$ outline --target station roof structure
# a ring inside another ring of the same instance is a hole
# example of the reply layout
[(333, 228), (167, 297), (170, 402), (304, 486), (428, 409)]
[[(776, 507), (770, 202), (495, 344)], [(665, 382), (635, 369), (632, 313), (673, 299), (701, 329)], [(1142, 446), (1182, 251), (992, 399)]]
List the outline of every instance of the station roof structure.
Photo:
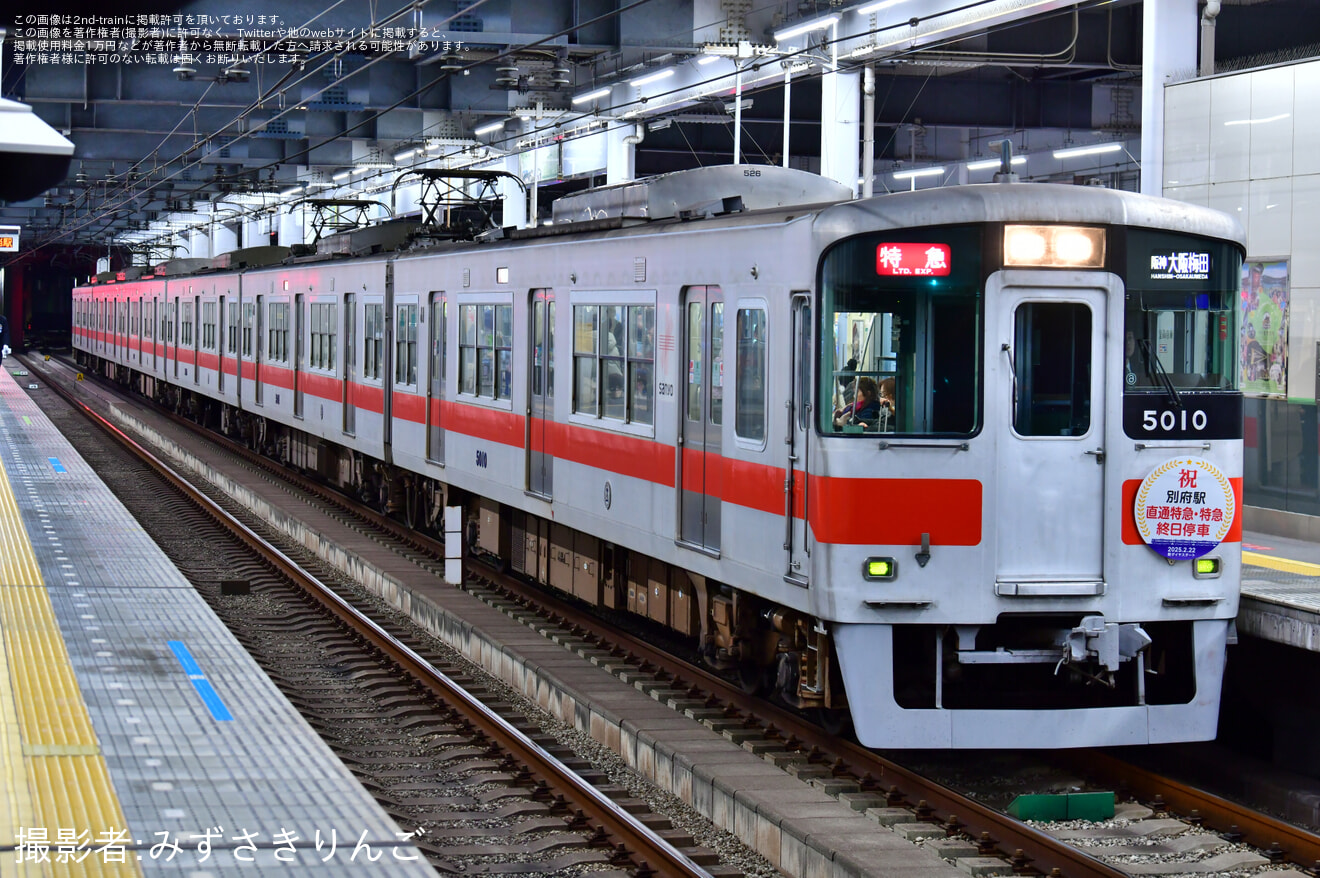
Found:
[[(29, 105), (36, 116), (75, 146), (65, 176), (39, 196), (0, 200), (0, 224), (21, 225), (27, 241), (104, 246), (171, 229), (168, 223), (208, 204), (281, 206), (300, 198), (330, 199), (387, 188), (401, 171), (440, 167), (480, 169), (496, 158), (538, 148), (558, 156), (536, 171), (544, 213), (555, 196), (606, 181), (599, 162), (572, 158), (573, 141), (611, 125), (632, 125), (636, 177), (734, 161), (734, 119), (740, 116), (742, 161), (780, 165), (787, 141), (791, 167), (820, 169), (823, 76), (832, 70), (874, 69), (876, 173), (995, 157), (988, 144), (1008, 138), (1018, 153), (1129, 140), (1140, 136), (1143, 8), (1138, 0), (634, 0), (348, 0), (143, 2), (57, 12), (31, 0), (19, 0), (16, 13), (1, 23), (0, 96)], [(1312, 0), (1221, 0), (1214, 40), (1217, 71), (1320, 55), (1320, 22)], [(1094, 166), (1116, 186), (1138, 174), (1137, 157), (1126, 147)], [(1076, 173), (1056, 165), (1041, 173), (1073, 181)]]

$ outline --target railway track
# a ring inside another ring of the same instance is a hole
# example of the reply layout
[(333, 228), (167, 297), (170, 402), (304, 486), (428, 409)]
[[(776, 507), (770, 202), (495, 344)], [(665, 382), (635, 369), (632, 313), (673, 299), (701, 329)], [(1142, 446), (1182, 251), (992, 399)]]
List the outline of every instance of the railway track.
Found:
[[(265, 615), (238, 614), (246, 627), (238, 636), (249, 644), (284, 637), (283, 660), (269, 670), (352, 767), (376, 789), (394, 767), (415, 780), (439, 773), (420, 784), (423, 795), (404, 799), (386, 795), (381, 802), (398, 820), (430, 830), (415, 840), (435, 865), (445, 871), (465, 871), (464, 860), (489, 865), (492, 857), (512, 856), (515, 862), (535, 851), (555, 852), (536, 870), (547, 872), (601, 863), (639, 876), (660, 875), (676, 878), (712, 878), (710, 852), (680, 850), (665, 835), (664, 821), (636, 817), (637, 802), (620, 803), (565, 762), (582, 762), (562, 750), (558, 755), (533, 738), (534, 731), (511, 722), (409, 642), (412, 632), (378, 622), (280, 548), (230, 512), (155, 455), (53, 381), (47, 382), (68, 404), (134, 456), (179, 499), (164, 499), (154, 486), (147, 493), (198, 542), (214, 553), (222, 541), (203, 536), (207, 528), (228, 534), (220, 566), (246, 569), (249, 576), (218, 581), (219, 591), (233, 597), (251, 591), (254, 579), (268, 606)], [(426, 738), (425, 754), (398, 739), (348, 741), (342, 734), (346, 720), (370, 719), (358, 701), (346, 701), (342, 686), (325, 687), (318, 671), (330, 655), (336, 674), (369, 680), (371, 701), (386, 705), (395, 724), (408, 720), (410, 736)], [(469, 791), (476, 773), (476, 785), (499, 787), (499, 795), (481, 797)], [(318, 606), (318, 613), (299, 612), (299, 602)], [(509, 820), (536, 814), (531, 826)], [(509, 840), (533, 832), (528, 845)], [(498, 814), (478, 806), (498, 801)], [(441, 778), (467, 779), (446, 788)], [(278, 593), (281, 588), (296, 589), (297, 597)], [(300, 639), (290, 647), (286, 639), (296, 632)], [(453, 806), (467, 803), (470, 809), (456, 812)]]
[[(801, 778), (838, 796), (857, 810), (872, 809), (877, 819), (895, 826), (924, 827), (929, 834), (963, 839), (962, 852), (973, 846), (977, 855), (996, 858), (1015, 872), (1115, 878), (1125, 872), (865, 749), (847, 743), (787, 711), (740, 691), (736, 685), (659, 650), (642, 639), (605, 626), (601, 619), (570, 601), (559, 600), (488, 567), (464, 586), (493, 606), (497, 606), (561, 644), (610, 667), (618, 677)], [(1150, 803), (1156, 815), (1174, 810), (1233, 839), (1252, 842), (1272, 861), (1287, 861), (1311, 868), (1320, 858), (1320, 839), (1248, 809), (1182, 787), (1167, 779), (1139, 774), (1135, 768), (1089, 750), (1076, 759), (1086, 777), (1111, 777), (1110, 784)], [(314, 491), (364, 523), (423, 557), (439, 558), (442, 546), (384, 516), (357, 506), (307, 480), (296, 479), (300, 490)], [(284, 478), (288, 472), (267, 462), (263, 464)], [(1111, 772), (1103, 776), (1097, 769), (1107, 766)]]

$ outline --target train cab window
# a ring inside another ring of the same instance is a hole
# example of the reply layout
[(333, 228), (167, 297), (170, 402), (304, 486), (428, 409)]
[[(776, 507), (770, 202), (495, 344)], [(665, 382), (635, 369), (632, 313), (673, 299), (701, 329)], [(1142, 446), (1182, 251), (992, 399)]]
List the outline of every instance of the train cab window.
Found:
[(735, 420), (736, 436), (764, 443), (766, 418), (766, 312), (762, 309), (738, 309), (736, 322), (737, 340), (737, 365), (735, 377)]
[[(1287, 334), (1286, 309), (1279, 306), (1287, 297), (1287, 278), (1273, 279), (1264, 271), (1249, 267), (1243, 278), (1241, 254), (1233, 244), (1162, 231), (1133, 229), (1128, 231), (1123, 349), (1124, 392), (1160, 392), (1190, 390), (1236, 390), (1239, 384), (1239, 353), (1242, 381), (1263, 381), (1282, 373)], [(1242, 307), (1255, 318), (1244, 323), (1240, 336), (1236, 323), (1240, 284)]]
[(1063, 302), (1033, 302), (1020, 305), (1015, 313), (1014, 372), (1016, 381), (1014, 429), (1020, 436), (1083, 436), (1089, 431), (1091, 419), (1092, 314), (1087, 304)]
[[(826, 252), (821, 264), (820, 305), (816, 317), (821, 336), (816, 410), (818, 429), (826, 433), (852, 437), (884, 433), (903, 435), (967, 436), (979, 430), (982, 333), (982, 230), (977, 227), (944, 227), (871, 233), (841, 241)], [(905, 271), (895, 268), (897, 252), (921, 261), (915, 269)]]

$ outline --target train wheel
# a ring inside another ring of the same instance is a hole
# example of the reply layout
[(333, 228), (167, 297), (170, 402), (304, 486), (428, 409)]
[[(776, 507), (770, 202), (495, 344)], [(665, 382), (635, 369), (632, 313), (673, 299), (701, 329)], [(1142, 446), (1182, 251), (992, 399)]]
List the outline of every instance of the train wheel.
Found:
[(814, 712), (816, 723), (828, 734), (835, 737), (851, 739), (855, 736), (850, 711), (845, 708), (816, 708)]
[(771, 681), (768, 670), (752, 662), (744, 662), (739, 665), (737, 672), (738, 681), (741, 688), (747, 695), (758, 696), (766, 694), (771, 689)]
[(421, 516), (421, 510), (423, 506), (423, 501), (420, 495), (420, 491), (409, 479), (404, 482), (405, 501), (404, 506), (404, 522), (409, 529), (416, 529)]

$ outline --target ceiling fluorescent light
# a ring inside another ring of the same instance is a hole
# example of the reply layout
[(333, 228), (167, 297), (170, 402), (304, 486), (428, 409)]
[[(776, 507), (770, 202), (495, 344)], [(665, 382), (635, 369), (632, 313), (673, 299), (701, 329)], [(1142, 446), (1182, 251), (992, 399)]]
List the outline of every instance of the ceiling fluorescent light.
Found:
[(412, 158), (417, 154), (418, 150), (417, 148), (410, 148), (393, 155), (394, 162), (404, 162)]
[(713, 63), (718, 60), (720, 56), (716, 55), (703, 55), (695, 62), (700, 66), (704, 66)]
[(775, 41), (780, 42), (817, 30), (827, 28), (837, 24), (840, 17), (836, 14), (787, 28), (774, 34)]
[(1056, 150), (1052, 153), (1055, 159), (1060, 159), (1113, 152), (1123, 149), (1122, 143), (1112, 142), (1088, 146)]
[(572, 104), (577, 105), (593, 101), (608, 96), (611, 90), (608, 86), (572, 98)]
[(296, 186), (283, 191), (280, 194), (282, 198), (289, 198), (301, 195), (304, 193), (304, 189), (300, 186)]
[(630, 81), (630, 86), (639, 87), (646, 85), (668, 78), (674, 74), (674, 68), (668, 68)]
[(477, 128), (474, 130), (474, 134), (478, 135), (482, 135), (502, 129), (505, 123), (502, 119), (499, 121), (490, 123)]
[(932, 167), (894, 172), (892, 175), (895, 179), (908, 179), (925, 176), (941, 175), (945, 173), (945, 169), (942, 165), (938, 167)]
[(865, 5), (856, 9), (856, 13), (860, 15), (866, 15), (886, 9), (898, 5), (906, 0), (880, 0), (880, 2), (876, 2)]
[(1256, 119), (1232, 120), (1224, 122), (1225, 127), (1248, 124), (1256, 124), (1267, 123), (1281, 120), (1289, 117), (1290, 113), (1283, 113), (1272, 116)]
[[(970, 171), (974, 171), (1000, 167), (1002, 163), (1001, 159), (996, 158), (994, 159), (980, 160), (967, 163), (966, 168)], [(1017, 165), (1024, 164), (1027, 160), (1025, 156), (1012, 156), (1011, 165)]]
[(353, 173), (352, 169), (339, 172), (333, 175), (332, 179), (337, 182), (341, 182), (348, 179)]

